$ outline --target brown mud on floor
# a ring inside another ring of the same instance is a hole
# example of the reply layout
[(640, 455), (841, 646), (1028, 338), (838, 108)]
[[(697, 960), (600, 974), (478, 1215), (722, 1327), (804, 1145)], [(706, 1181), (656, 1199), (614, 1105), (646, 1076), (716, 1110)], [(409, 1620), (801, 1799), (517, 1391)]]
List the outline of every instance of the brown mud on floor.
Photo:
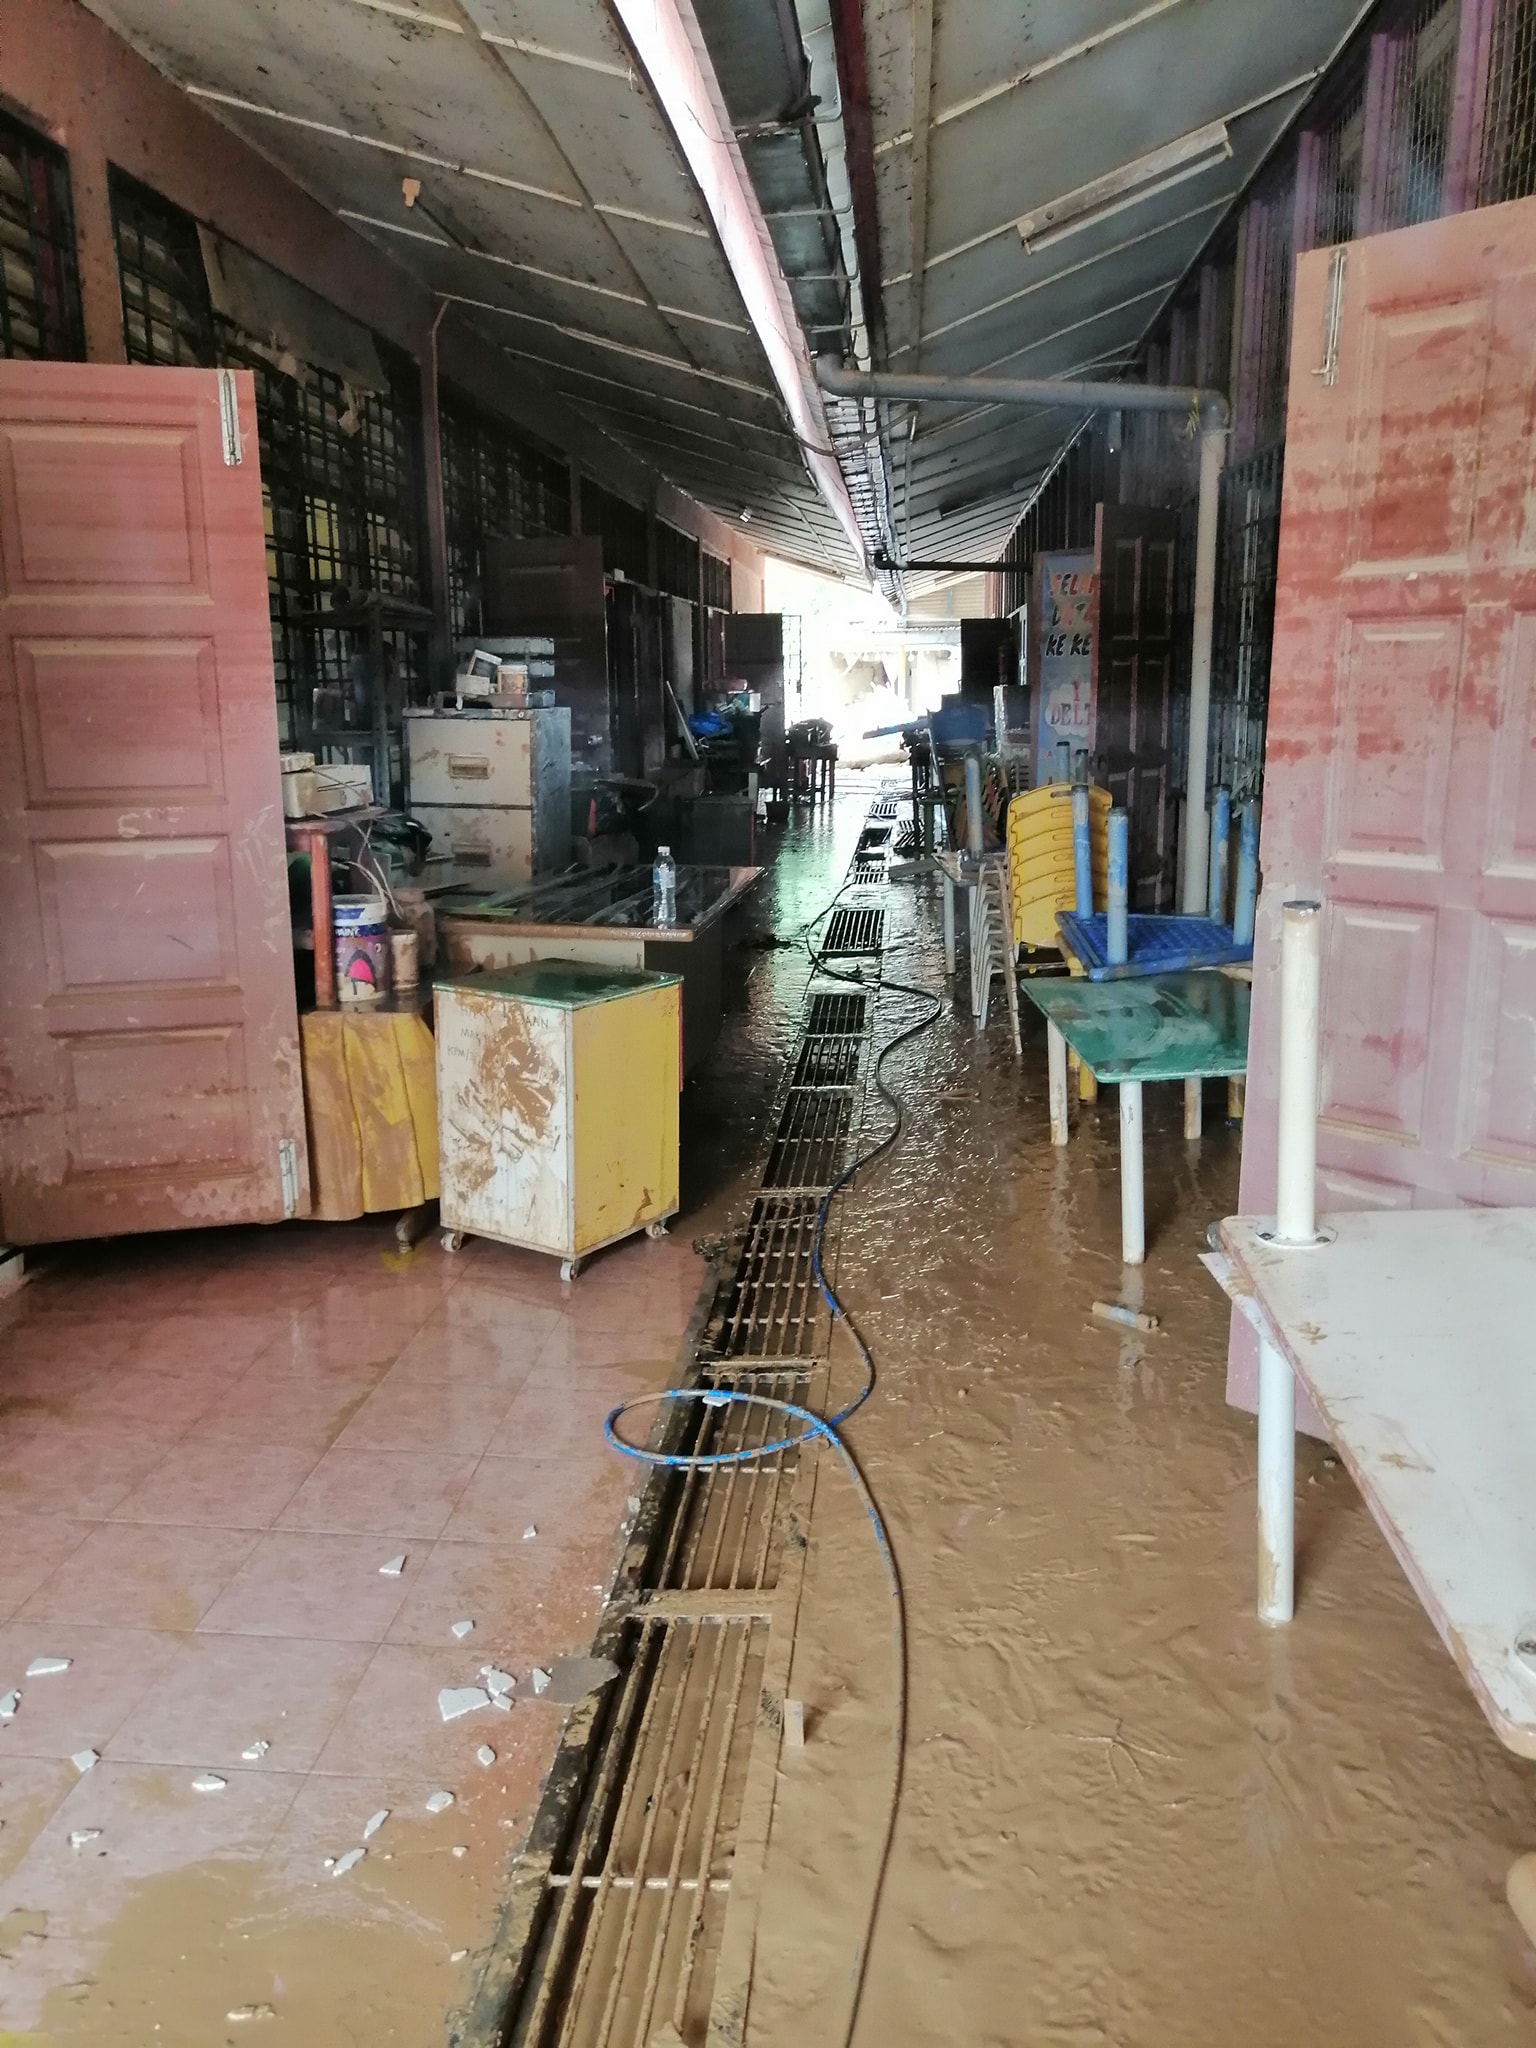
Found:
[[(848, 1432), (887, 1519), (905, 1587), (910, 1643), (910, 1723), (899, 1817), (856, 2037), (865, 2048), (1297, 2048), (1496, 2048), (1536, 2040), (1536, 1974), (1501, 1893), (1507, 1865), (1536, 1842), (1536, 1773), (1501, 1750), (1344, 1473), (1315, 1442), (1298, 1447), (1299, 1608), (1289, 1630), (1265, 1631), (1255, 1619), (1254, 1425), (1223, 1404), (1226, 1307), (1197, 1261), (1208, 1222), (1235, 1207), (1239, 1143), (1208, 1091), (1204, 1140), (1184, 1144), (1177, 1088), (1147, 1089), (1148, 1262), (1139, 1276), (1119, 1265), (1115, 1098), (1079, 1111), (1065, 1153), (1049, 1145), (1043, 1036), (1036, 1028), (1017, 1067), (999, 1019), (982, 1041), (952, 1016), (889, 1064), (912, 1108), (909, 1136), (845, 1203), (838, 1281), (875, 1351), (880, 1384)], [(893, 1659), (886, 1583), (864, 1517), (834, 1462), (823, 1453), (790, 1695), (804, 1699), (806, 1748), (782, 1755), (746, 2038), (753, 2048), (839, 2048), (890, 1795)], [(887, 972), (935, 983), (935, 905), (901, 890)], [(1162, 1324), (1145, 1337), (1090, 1323), (1089, 1303), (1107, 1295), (1146, 1305)], [(884, 997), (877, 1037), (908, 1012)]]

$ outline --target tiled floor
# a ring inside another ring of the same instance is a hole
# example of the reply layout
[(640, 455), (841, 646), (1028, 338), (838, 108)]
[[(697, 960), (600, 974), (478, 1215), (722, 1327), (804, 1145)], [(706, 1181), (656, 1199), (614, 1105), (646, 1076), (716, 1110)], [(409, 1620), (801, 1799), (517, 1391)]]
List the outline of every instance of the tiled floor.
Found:
[[(65, 1256), (0, 1306), (0, 1696), (18, 1687), (20, 1706), (0, 1727), (0, 2040), (194, 2048), (228, 2038), (231, 2013), (270, 2005), (263, 2043), (433, 2042), (493, 1928), (507, 1869), (551, 1760), (562, 1711), (530, 1697), (444, 1726), (436, 1696), (494, 1662), (518, 1675), (587, 1645), (635, 1476), (602, 1442), (602, 1416), (626, 1395), (668, 1384), (703, 1270), (677, 1239), (619, 1247), (564, 1290), (552, 1262), (482, 1243), (448, 1258), (433, 1238), (402, 1258), (387, 1224), (147, 1239)], [(369, 1815), (390, 1809), (360, 1866), (334, 1881), (325, 1862), (360, 1844)], [(69, 1658), (65, 1674), (26, 1679), (37, 1656)], [(433, 1817), (424, 1801), (441, 1787), (456, 1804)], [(70, 1759), (90, 1749), (101, 1759), (82, 1775)], [(193, 1788), (205, 1772), (228, 1781), (216, 1792)]]

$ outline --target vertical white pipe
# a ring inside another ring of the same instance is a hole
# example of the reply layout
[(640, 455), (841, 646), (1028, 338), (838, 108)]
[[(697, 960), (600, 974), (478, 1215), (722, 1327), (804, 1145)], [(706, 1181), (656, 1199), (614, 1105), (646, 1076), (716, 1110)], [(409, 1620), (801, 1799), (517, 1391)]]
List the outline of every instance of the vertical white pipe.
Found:
[(1277, 1190), (1277, 1238), (1281, 1243), (1311, 1244), (1316, 1238), (1315, 1193), (1318, 1092), (1321, 905), (1312, 901), (1291, 901), (1283, 907), (1281, 964)]
[(1226, 428), (1208, 424), (1202, 427), (1195, 574), (1184, 857), (1183, 913), (1198, 916), (1205, 910), (1207, 885), (1207, 828), (1205, 807), (1220, 475), (1224, 459)]
[(1128, 814), (1121, 808), (1112, 808), (1107, 823), (1106, 955), (1110, 965), (1125, 965), (1128, 957)]
[(1184, 1081), (1184, 1135), (1187, 1140), (1199, 1139), (1202, 1135), (1203, 1113), (1203, 1081), (1197, 1077), (1190, 1077)]
[(1065, 1146), (1069, 1138), (1068, 1115), (1067, 1051), (1062, 1033), (1054, 1022), (1047, 1022), (1049, 1103), (1052, 1145)]
[(1122, 1258), (1126, 1265), (1141, 1265), (1145, 1252), (1143, 1150), (1143, 1084), (1139, 1081), (1119, 1083), (1121, 1205), (1122, 1209)]
[(1291, 1621), (1294, 1609), (1295, 1388), (1293, 1375), (1284, 1357), (1265, 1335), (1259, 1335), (1257, 1536), (1258, 1540), (1258, 1615), (1265, 1623), (1282, 1624)]
[(1093, 913), (1091, 826), (1091, 810), (1089, 792), (1086, 784), (1074, 784), (1071, 795), (1072, 837), (1074, 870), (1074, 911), (1080, 917), (1090, 917)]
[(943, 934), (945, 973), (947, 979), (953, 979), (956, 967), (956, 885), (947, 872), (943, 876)]
[(973, 855), (980, 855), (984, 849), (984, 821), (982, 803), (982, 781), (980, 760), (974, 753), (967, 753), (964, 762), (964, 789), (965, 793), (967, 850)]

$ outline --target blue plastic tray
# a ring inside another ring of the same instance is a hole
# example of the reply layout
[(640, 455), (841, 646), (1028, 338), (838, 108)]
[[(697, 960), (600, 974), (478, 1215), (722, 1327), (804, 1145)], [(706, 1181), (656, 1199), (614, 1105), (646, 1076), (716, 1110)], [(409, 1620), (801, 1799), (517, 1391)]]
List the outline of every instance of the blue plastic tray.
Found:
[(1058, 913), (1058, 925), (1065, 946), (1078, 959), (1090, 981), (1106, 981), (1251, 961), (1253, 946), (1236, 944), (1231, 927), (1204, 917), (1168, 914), (1131, 914), (1128, 918), (1128, 958), (1124, 964), (1110, 966), (1107, 956), (1107, 917), (1100, 913), (1085, 917), (1069, 912)]

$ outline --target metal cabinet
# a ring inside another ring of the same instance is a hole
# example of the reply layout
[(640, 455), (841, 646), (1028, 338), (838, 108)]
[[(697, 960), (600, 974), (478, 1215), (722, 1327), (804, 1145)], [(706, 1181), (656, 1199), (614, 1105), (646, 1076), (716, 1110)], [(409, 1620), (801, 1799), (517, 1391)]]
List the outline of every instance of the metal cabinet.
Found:
[(560, 1257), (563, 1279), (573, 1279), (585, 1255), (643, 1229), (657, 1236), (678, 1207), (679, 1097), (681, 1082), (681, 984), (678, 976), (547, 959), (504, 972), (449, 977), (437, 982), (435, 1016), (442, 1224), (444, 1249), (457, 1250), (466, 1235), (482, 1236)]
[(406, 715), (412, 812), (459, 867), (473, 871), (490, 886), (511, 886), (566, 866), (570, 853), (570, 713), (566, 708), (506, 709), (498, 707), (457, 710), (412, 709)]

